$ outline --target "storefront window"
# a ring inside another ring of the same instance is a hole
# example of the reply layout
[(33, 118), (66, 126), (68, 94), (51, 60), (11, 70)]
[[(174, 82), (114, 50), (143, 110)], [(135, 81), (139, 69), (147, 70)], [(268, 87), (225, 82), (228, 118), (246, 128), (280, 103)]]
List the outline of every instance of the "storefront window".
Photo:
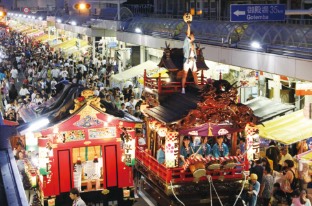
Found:
[(90, 191), (94, 190), (103, 189), (103, 169), (102, 148), (99, 146), (91, 146), (87, 147), (73, 148), (72, 157), (74, 169), (73, 175), (74, 179), (74, 186), (82, 191)]

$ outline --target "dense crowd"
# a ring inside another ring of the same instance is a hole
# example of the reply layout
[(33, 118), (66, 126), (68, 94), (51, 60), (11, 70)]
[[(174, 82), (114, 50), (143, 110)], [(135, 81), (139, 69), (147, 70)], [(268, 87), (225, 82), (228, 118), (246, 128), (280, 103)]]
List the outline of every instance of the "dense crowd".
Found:
[(118, 66), (113, 58), (100, 57), (92, 58), (87, 56), (73, 57), (75, 56), (65, 54), (61, 49), (54, 51), (48, 44), (41, 43), (22, 34), (13, 31), (1, 39), (1, 45), (0, 49), (1, 53), (0, 73), (1, 89), (1, 110), (3, 118), (13, 121), (22, 121), (21, 117), (18, 115), (21, 108), (33, 105), (39, 105), (43, 104), (56, 94), (56, 85), (61, 82), (66, 83), (70, 82), (74, 83), (78, 83), (94, 91), (94, 95), (101, 97), (102, 100), (109, 103), (118, 109), (129, 113), (138, 117), (142, 117), (140, 106), (141, 101), (137, 102), (134, 98), (132, 83), (126, 88), (110, 88), (110, 78), (113, 74), (118, 72)]

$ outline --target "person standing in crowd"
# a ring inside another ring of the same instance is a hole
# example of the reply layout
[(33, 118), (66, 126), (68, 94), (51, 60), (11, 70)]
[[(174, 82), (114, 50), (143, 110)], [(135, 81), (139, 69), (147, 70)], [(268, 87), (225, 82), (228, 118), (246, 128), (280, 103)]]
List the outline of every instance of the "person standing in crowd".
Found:
[(258, 178), (256, 174), (252, 173), (250, 176), (250, 182), (248, 194), (250, 195), (250, 199), (248, 205), (251, 206), (256, 206), (257, 202), (258, 192), (259, 194), (260, 188), (260, 183), (258, 182)]
[(300, 141), (296, 144), (297, 154), (300, 154), (306, 152), (308, 150), (308, 146), (306, 140), (301, 140), (303, 141)]
[(14, 84), (12, 85), (11, 86), (11, 87), (9, 91), (9, 99), (12, 100), (16, 100), (18, 96), (18, 92)]
[(264, 169), (263, 176), (260, 188), (259, 197), (262, 198), (262, 205), (265, 206), (269, 206), (270, 201), (273, 190), (273, 186), (274, 182), (273, 176), (271, 174), (271, 168), (269, 167), (267, 167)]
[(288, 205), (290, 205), (292, 201), (292, 197), (294, 190), (291, 186), (296, 176), (295, 175), (294, 162), (291, 160), (285, 160), (284, 163), (284, 168), (282, 179), (281, 189), (286, 193), (286, 197)]
[(72, 200), (73, 200), (73, 204), (71, 205), (76, 206), (86, 206), (86, 204), (82, 199), (80, 196), (80, 193), (78, 189), (76, 188), (72, 188), (70, 191), (70, 195), (69, 195)]
[(23, 98), (25, 98), (28, 93), (29, 96), (30, 93), (26, 87), (26, 85), (23, 85), (19, 92), (19, 95)]
[(260, 159), (259, 159), (255, 161), (255, 165), (250, 168), (250, 173), (253, 173), (257, 175), (257, 179), (259, 182), (260, 184), (262, 181), (263, 173), (264, 169), (262, 165), (260, 164), (262, 164), (262, 160)]
[(286, 196), (285, 192), (281, 190), (280, 183), (276, 182), (277, 183), (274, 183), (273, 187), (273, 191), (270, 201), (270, 206), (278, 206), (282, 204), (286, 200)]
[(194, 81), (195, 84), (198, 85), (197, 71), (196, 60), (196, 50), (194, 42), (195, 38), (193, 31), (191, 31), (190, 23), (188, 21), (187, 26), (187, 28), (186, 37), (184, 41), (183, 47), (184, 57), (183, 68), (182, 87), (182, 94), (185, 94), (185, 85), (189, 69), (191, 70), (193, 75)]
[(295, 191), (292, 199), (292, 203), (291, 206), (311, 206), (311, 202), (310, 201), (307, 197), (307, 191), (305, 190), (300, 191), (302, 192), (298, 191)]
[(219, 136), (217, 137), (216, 138), (216, 143), (213, 145), (212, 150), (212, 155), (217, 158), (220, 157), (227, 157), (229, 155), (229, 151), (228, 146), (224, 143), (223, 142), (223, 136)]
[(19, 171), (23, 185), (27, 200), (29, 203), (29, 205), (31, 205), (33, 200), (33, 192), (32, 188), (31, 183), (28, 176), (27, 176), (25, 168), (25, 159), (23, 151), (21, 150), (22, 151), (18, 151), (16, 155), (17, 159), (18, 159), (16, 163), (17, 163), (17, 167)]
[(15, 84), (17, 82), (18, 72), (18, 71), (14, 66), (10, 72), (11, 76), (14, 81)]
[(274, 141), (272, 141), (269, 143), (269, 147), (266, 151), (266, 155), (269, 159), (273, 161), (273, 170), (278, 171), (279, 171), (279, 167), (278, 165), (280, 158), (280, 152), (278, 148), (277, 149), (276, 145)]
[(285, 147), (281, 148), (281, 158), (279, 162), (279, 168), (281, 169), (286, 159), (287, 160), (293, 160), (292, 156), (288, 153), (288, 149), (286, 145)]

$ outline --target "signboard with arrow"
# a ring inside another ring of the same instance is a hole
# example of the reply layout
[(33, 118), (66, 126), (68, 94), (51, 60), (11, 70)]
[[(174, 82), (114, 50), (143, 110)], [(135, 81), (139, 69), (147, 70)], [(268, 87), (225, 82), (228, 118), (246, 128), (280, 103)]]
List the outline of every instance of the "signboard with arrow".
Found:
[(285, 5), (283, 4), (231, 4), (230, 11), (231, 16), (231, 21), (234, 22), (244, 22), (263, 21), (284, 21), (285, 19)]

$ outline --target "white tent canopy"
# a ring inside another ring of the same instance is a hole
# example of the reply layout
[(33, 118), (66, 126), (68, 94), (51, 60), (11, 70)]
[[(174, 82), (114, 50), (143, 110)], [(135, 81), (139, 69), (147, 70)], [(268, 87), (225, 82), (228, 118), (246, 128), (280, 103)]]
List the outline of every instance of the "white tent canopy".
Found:
[(112, 82), (124, 82), (134, 77), (143, 76), (144, 74), (144, 72), (145, 68), (148, 73), (150, 71), (148, 70), (153, 70), (159, 67), (157, 65), (155, 62), (149, 60), (145, 62), (141, 64), (140, 64), (122, 72), (112, 76), (111, 79)]

